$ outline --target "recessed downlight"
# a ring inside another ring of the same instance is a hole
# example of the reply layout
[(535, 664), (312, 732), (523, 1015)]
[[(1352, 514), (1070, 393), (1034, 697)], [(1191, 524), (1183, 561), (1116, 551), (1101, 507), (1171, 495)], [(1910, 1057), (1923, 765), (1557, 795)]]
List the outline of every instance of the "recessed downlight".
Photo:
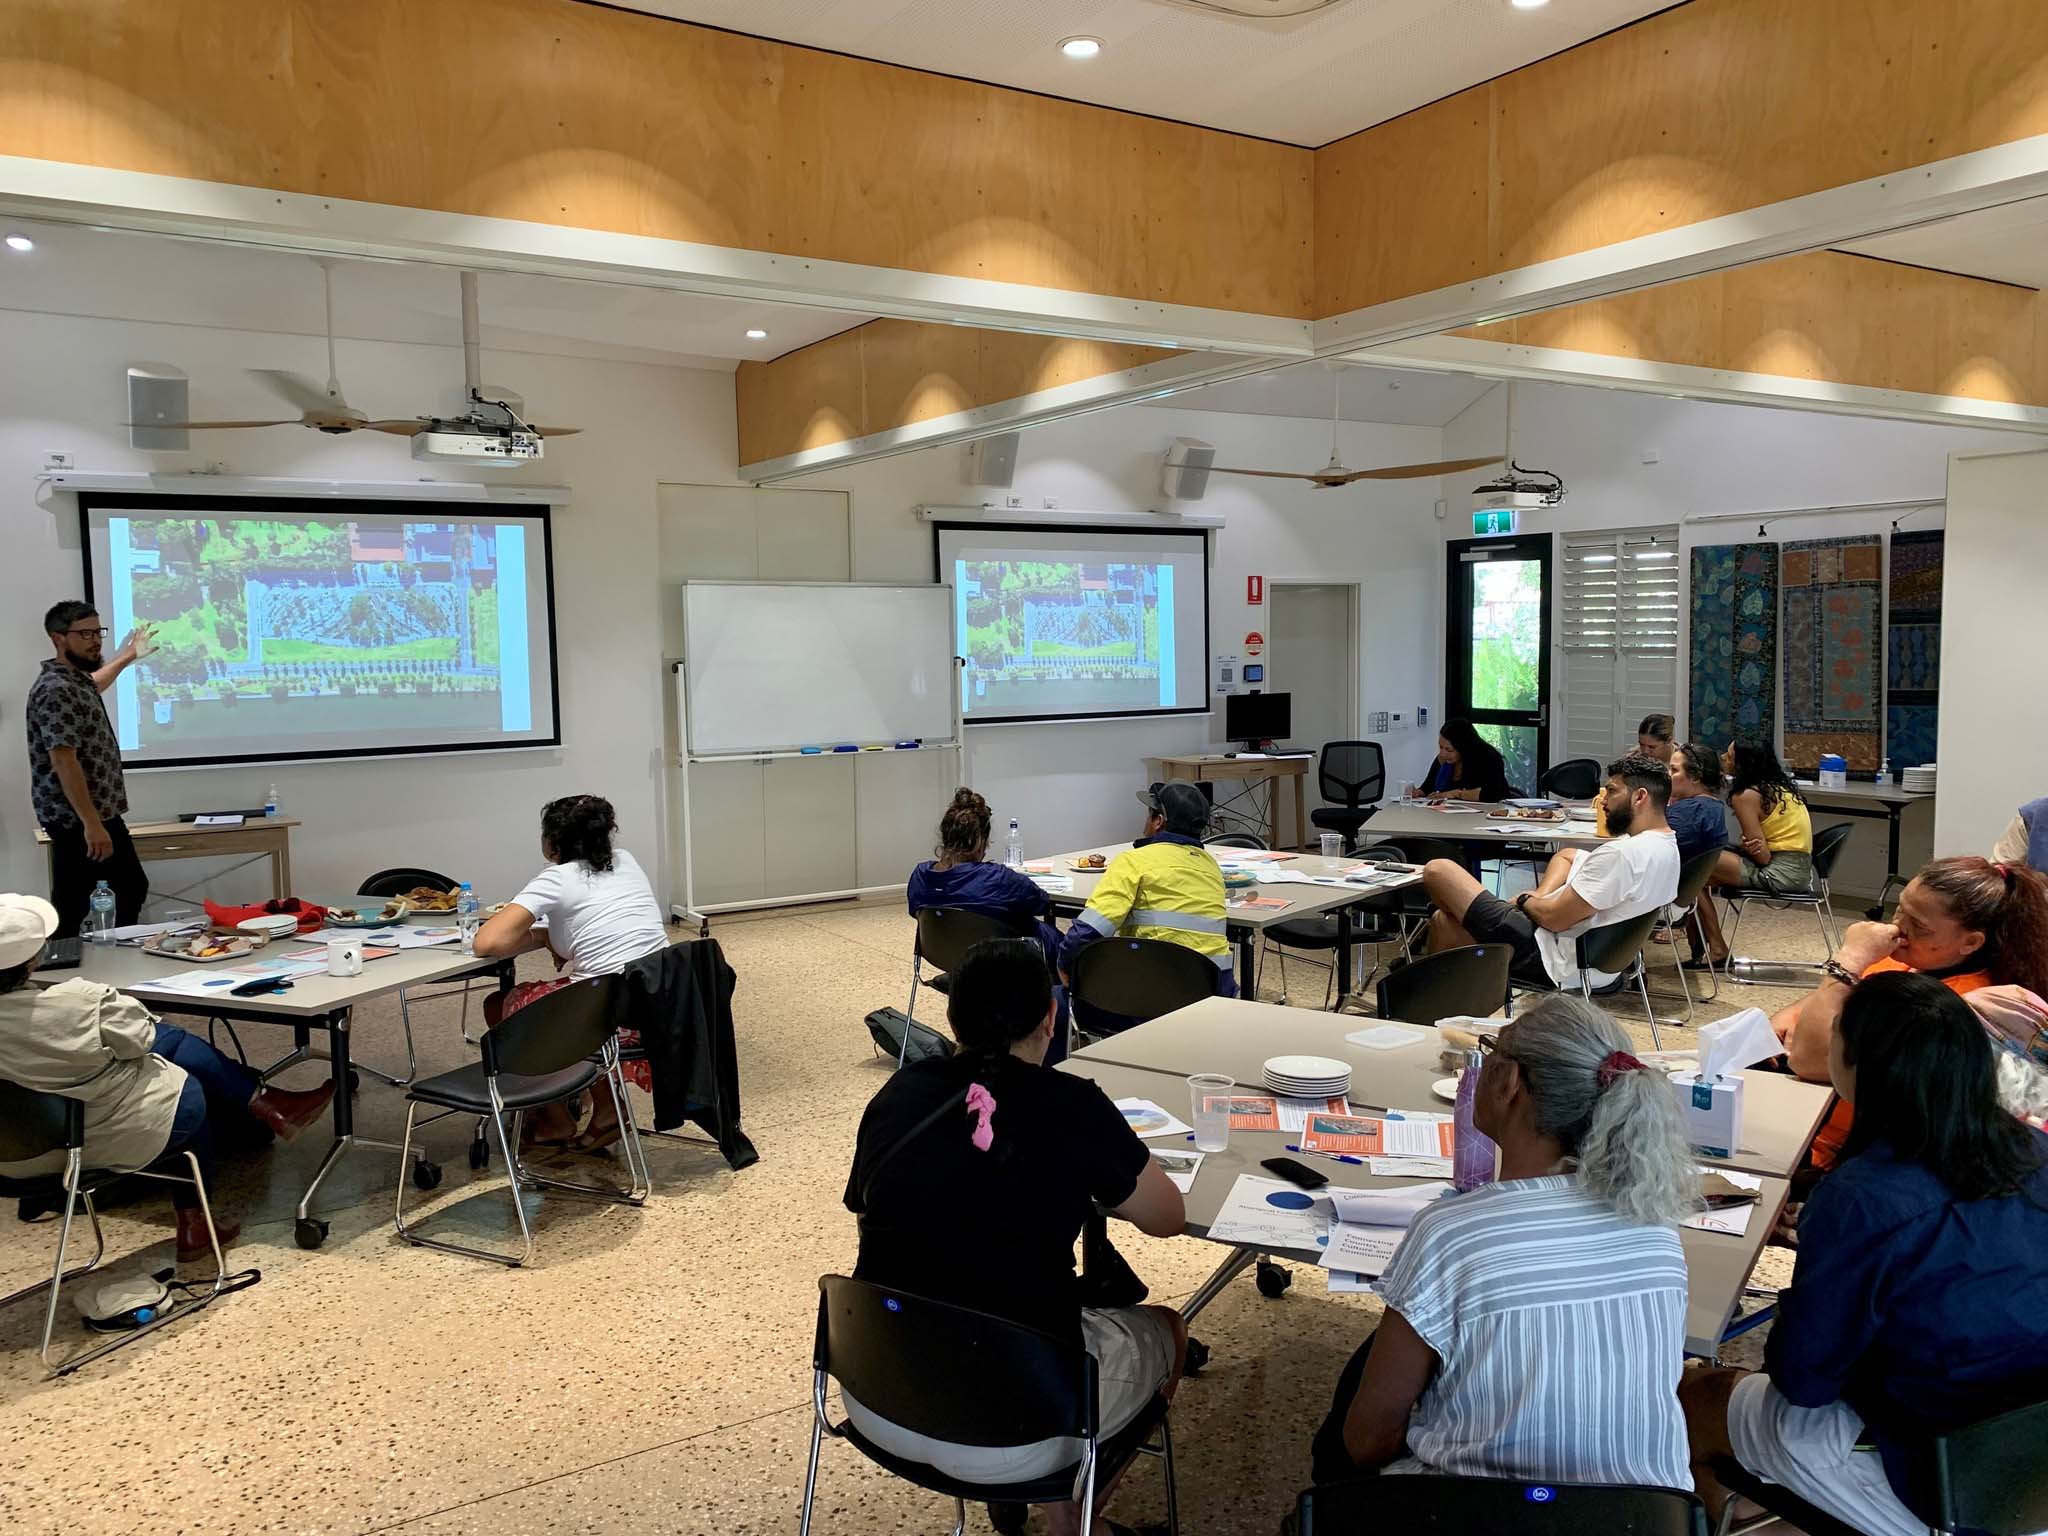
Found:
[(1083, 60), (1095, 58), (1100, 54), (1104, 46), (1102, 40), (1092, 36), (1078, 35), (1063, 39), (1059, 45), (1060, 52), (1069, 59)]
[(1542, 8), (1549, 4), (1551, 0), (1509, 0), (1512, 8), (1523, 10), (1534, 10)]
[(767, 339), (769, 333), (764, 329), (755, 327), (746, 329), (745, 335), (747, 339), (757, 341)]
[(5, 237), (5, 243), (8, 248), (19, 253), (25, 253), (33, 251), (34, 243), (32, 239), (24, 235), (12, 232)]

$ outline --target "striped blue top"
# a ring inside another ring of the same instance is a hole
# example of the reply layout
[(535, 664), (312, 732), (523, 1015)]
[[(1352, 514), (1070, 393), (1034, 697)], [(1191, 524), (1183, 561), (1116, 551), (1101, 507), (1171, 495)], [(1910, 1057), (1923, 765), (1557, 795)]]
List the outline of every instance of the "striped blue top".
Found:
[(1686, 1434), (1675, 1391), (1682, 1366), (1688, 1277), (1676, 1229), (1628, 1224), (1607, 1203), (1584, 1193), (1572, 1175), (1495, 1182), (1431, 1207), (1419, 1215), (1375, 1289), (1438, 1355), (1439, 1369), (1412, 1411), (1406, 1439), (1411, 1455), (1386, 1470), (1692, 1489)]

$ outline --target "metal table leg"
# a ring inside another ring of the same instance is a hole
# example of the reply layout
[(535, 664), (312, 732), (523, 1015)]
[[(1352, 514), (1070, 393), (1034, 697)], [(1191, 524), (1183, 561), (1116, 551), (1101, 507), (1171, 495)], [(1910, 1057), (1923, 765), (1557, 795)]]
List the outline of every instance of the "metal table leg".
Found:
[(1214, 1272), (1180, 1309), (1184, 1321), (1190, 1321), (1217, 1296), (1237, 1276), (1259, 1261), (1259, 1251), (1247, 1248), (1234, 1248)]
[[(350, 1011), (344, 1008), (326, 1016), (322, 1023), (329, 1033), (330, 1076), (335, 1088), (331, 1107), (335, 1137), (297, 1206), (294, 1236), (299, 1248), (318, 1249), (329, 1233), (329, 1222), (311, 1214), (316, 1192), (346, 1152), (359, 1147), (399, 1152), (398, 1144), (355, 1136), (353, 1125), (353, 1104), (350, 1089)], [(398, 1169), (402, 1178), (406, 1170)]]

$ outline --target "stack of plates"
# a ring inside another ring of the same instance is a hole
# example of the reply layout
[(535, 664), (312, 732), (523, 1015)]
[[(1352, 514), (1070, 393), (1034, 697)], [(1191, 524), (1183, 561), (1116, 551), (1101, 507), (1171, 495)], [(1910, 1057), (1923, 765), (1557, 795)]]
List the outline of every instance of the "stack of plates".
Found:
[(1350, 1067), (1342, 1061), (1315, 1056), (1283, 1055), (1266, 1060), (1262, 1068), (1265, 1085), (1280, 1096), (1304, 1098), (1327, 1098), (1343, 1096), (1348, 1093), (1351, 1075)]
[(1933, 793), (1936, 788), (1936, 764), (1931, 764), (1904, 768), (1901, 787), (1907, 791), (1919, 793)]

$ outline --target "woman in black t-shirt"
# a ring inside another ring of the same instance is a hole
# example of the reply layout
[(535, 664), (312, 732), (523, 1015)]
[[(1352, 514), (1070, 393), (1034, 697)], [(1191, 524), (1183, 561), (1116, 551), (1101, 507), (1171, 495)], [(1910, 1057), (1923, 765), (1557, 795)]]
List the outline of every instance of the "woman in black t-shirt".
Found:
[[(1072, 1255), (1084, 1222), (1098, 1204), (1152, 1236), (1177, 1235), (1186, 1220), (1180, 1193), (1097, 1084), (1042, 1066), (1056, 1021), (1051, 982), (1037, 944), (1004, 938), (977, 944), (953, 977), (947, 1014), (962, 1053), (906, 1066), (874, 1097), (863, 1116), (844, 1203), (860, 1217), (859, 1279), (1001, 1316), (1085, 1345), (1098, 1363), (1098, 1423), (1104, 1439), (1128, 1424), (1153, 1397), (1176, 1387), (1187, 1336), (1178, 1313), (1159, 1307), (1083, 1309)], [(884, 1449), (971, 1482), (1002, 1483), (1044, 1476), (1079, 1459), (1079, 1442), (1058, 1439), (1017, 1447), (964, 1446), (928, 1439), (881, 1419), (846, 1395), (845, 1408), (859, 1431)], [(1058, 1534), (1078, 1529), (1078, 1505), (1048, 1506), (1050, 1528)]]

